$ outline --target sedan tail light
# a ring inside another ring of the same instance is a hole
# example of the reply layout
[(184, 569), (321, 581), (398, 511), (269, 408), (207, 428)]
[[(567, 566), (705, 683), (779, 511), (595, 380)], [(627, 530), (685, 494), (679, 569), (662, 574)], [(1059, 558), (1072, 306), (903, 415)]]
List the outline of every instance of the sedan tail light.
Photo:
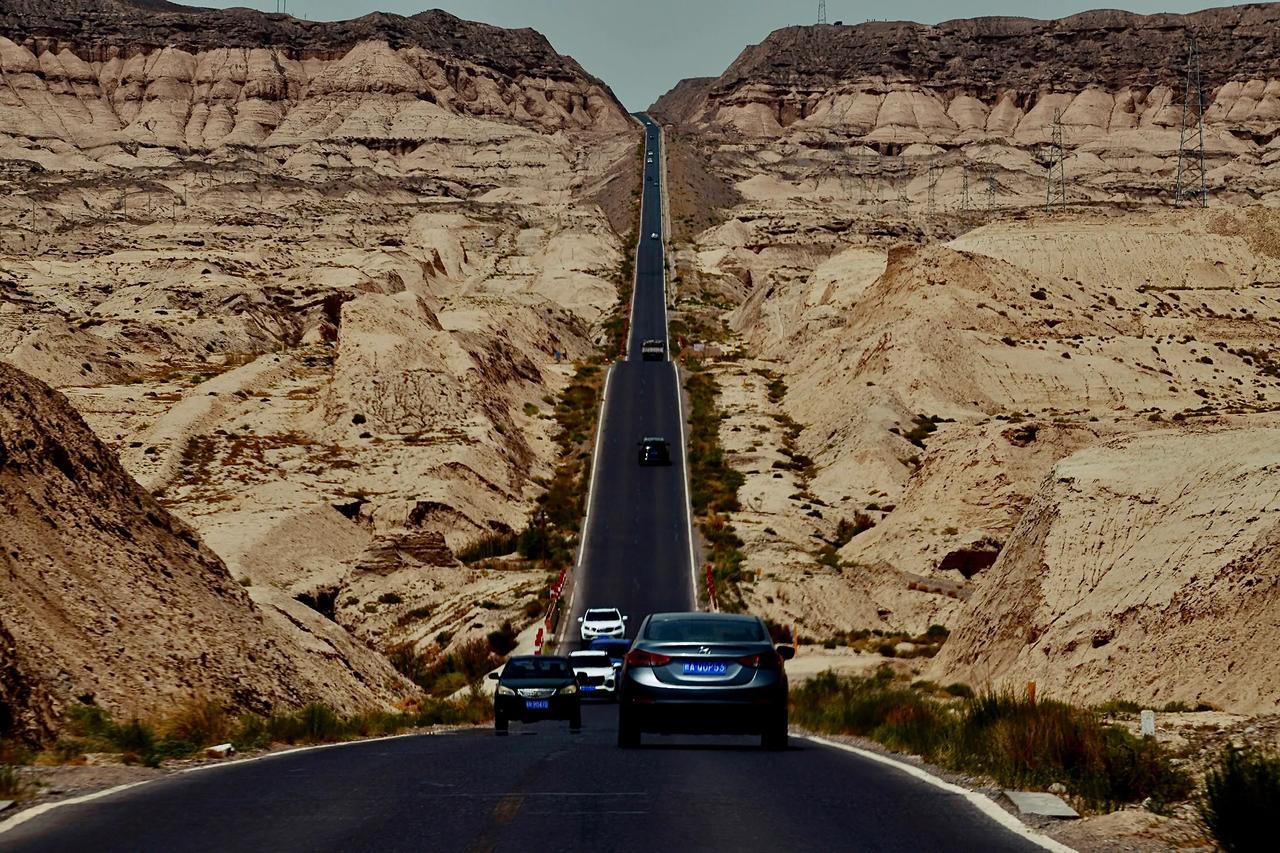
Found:
[(770, 651), (764, 653), (737, 658), (738, 663), (744, 666), (759, 669), (772, 670), (781, 669), (782, 665), (782, 658), (774, 651)]
[(663, 666), (671, 662), (671, 657), (666, 655), (640, 650), (632, 650), (627, 654), (625, 659), (628, 666), (637, 667), (650, 667)]

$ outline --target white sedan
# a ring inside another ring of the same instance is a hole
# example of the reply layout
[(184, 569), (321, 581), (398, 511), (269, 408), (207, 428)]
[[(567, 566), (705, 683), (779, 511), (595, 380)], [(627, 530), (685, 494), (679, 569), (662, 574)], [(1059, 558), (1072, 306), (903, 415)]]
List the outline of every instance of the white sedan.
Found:
[(625, 624), (627, 617), (621, 614), (617, 608), (594, 608), (587, 610), (583, 617), (579, 617), (581, 639), (586, 642), (599, 637), (622, 638), (625, 634)]
[(594, 696), (612, 698), (616, 697), (616, 671), (607, 652), (601, 651), (582, 650), (571, 652), (569, 656), (570, 665), (577, 679), (583, 699)]

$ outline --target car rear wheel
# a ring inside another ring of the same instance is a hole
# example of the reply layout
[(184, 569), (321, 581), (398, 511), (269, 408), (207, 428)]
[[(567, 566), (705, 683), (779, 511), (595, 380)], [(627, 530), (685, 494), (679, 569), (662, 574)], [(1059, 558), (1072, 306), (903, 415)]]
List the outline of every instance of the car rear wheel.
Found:
[(788, 719), (785, 709), (781, 714), (777, 715), (761, 735), (761, 748), (768, 750), (785, 750), (788, 746)]
[(635, 748), (640, 746), (641, 740), (640, 730), (631, 716), (620, 709), (617, 740), (617, 745), (622, 748)]
[(499, 733), (506, 733), (508, 730), (508, 721), (505, 716), (495, 713), (494, 724), (495, 731)]
[(573, 731), (579, 731), (582, 727), (581, 713), (580, 710), (574, 713), (570, 720), (570, 729)]

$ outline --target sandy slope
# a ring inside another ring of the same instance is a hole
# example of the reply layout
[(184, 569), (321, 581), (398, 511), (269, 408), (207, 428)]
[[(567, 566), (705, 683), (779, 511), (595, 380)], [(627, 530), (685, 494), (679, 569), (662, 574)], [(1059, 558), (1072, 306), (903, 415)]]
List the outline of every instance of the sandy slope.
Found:
[(1205, 702), (1239, 711), (1275, 713), (1280, 707), (1280, 664), (1273, 647), (1280, 634), (1280, 591), (1277, 514), (1280, 510), (1280, 434), (1272, 420), (1176, 433), (1161, 431), (1121, 439), (1076, 453), (1055, 466), (1021, 516), (998, 562), (970, 601), (968, 615), (934, 664), (938, 673), (979, 683), (1039, 682), (1053, 692), (1092, 702), (1123, 695), (1140, 702)]
[[(800, 483), (768, 462), (782, 441), (779, 429), (757, 428), (747, 410), (771, 411), (751, 372), (726, 364), (727, 446), (746, 441), (734, 464), (748, 474), (743, 511), (733, 517), (759, 579), (749, 590), (750, 605), (821, 640), (835, 631), (866, 628), (918, 632), (937, 622), (956, 629), (966, 665), (940, 667), (937, 677), (978, 679), (1035, 672), (1046, 689), (1093, 699), (1131, 690), (1145, 698), (1170, 701), (1154, 674), (1158, 656), (1139, 657), (1126, 677), (1112, 684), (1103, 667), (1076, 669), (1052, 642), (1030, 657), (1014, 639), (988, 657), (986, 636), (1019, 636), (1024, 618), (1003, 596), (1005, 574), (991, 565), (1020, 535), (1028, 504), (1042, 500), (1046, 475), (1095, 448), (1140, 433), (1126, 448), (1138, 459), (1177, 459), (1177, 436), (1231, 423), (1243, 438), (1274, 422), (1280, 394), (1274, 359), (1280, 310), (1273, 214), (1262, 209), (1192, 213), (1128, 212), (1119, 220), (1102, 212), (996, 220), (948, 241), (910, 239), (909, 221), (882, 223), (901, 232), (888, 238), (857, 218), (842, 240), (831, 240), (829, 211), (766, 206), (745, 202), (733, 220), (703, 233), (680, 255), (690, 280), (741, 302), (730, 318), (747, 343), (788, 385), (779, 410), (804, 425), (796, 449), (815, 462), (811, 479)], [(1254, 688), (1216, 692), (1216, 681), (1190, 676), (1232, 652), (1233, 625), (1209, 607), (1184, 630), (1203, 639), (1180, 679), (1182, 693), (1253, 710), (1265, 707)], [(1217, 510), (1221, 525), (1242, 535), (1255, 525), (1257, 513), (1198, 482), (1152, 489), (1157, 506), (1185, 492)], [(817, 551), (840, 521), (862, 515), (876, 524), (840, 549), (837, 569), (818, 564)], [(1115, 531), (1063, 529), (1107, 563)], [(1150, 609), (1141, 624), (1153, 637), (1184, 623), (1176, 607)], [(1221, 593), (1231, 581), (1211, 560), (1200, 580)], [(1174, 527), (1176, 551), (1200, 548), (1196, 529)], [(1060, 618), (1057, 599), (1045, 605), (1046, 625)], [(1095, 622), (1123, 624), (1123, 615), (1106, 611)], [(1254, 498), (1266, 492), (1262, 479), (1245, 484)]]
[(344, 710), (390, 704), (417, 691), (379, 656), (304, 607), (286, 632), (260, 610), (198, 536), (139, 487), (61, 395), (7, 365), (0, 365), (0, 494), (6, 509), (0, 524), (5, 547), (0, 557), (6, 582), (0, 589), (0, 614), (4, 651), (5, 735), (45, 735), (68, 703), (98, 704), (118, 713), (149, 715), (171, 711), (174, 704), (198, 695), (215, 697), (238, 710), (262, 711), (322, 700)]

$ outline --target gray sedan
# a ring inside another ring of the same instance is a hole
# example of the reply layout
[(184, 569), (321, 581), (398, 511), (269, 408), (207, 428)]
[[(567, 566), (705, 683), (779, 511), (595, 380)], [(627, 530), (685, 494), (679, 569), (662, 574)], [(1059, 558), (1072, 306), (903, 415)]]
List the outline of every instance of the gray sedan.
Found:
[(764, 623), (758, 617), (715, 613), (662, 613), (646, 617), (626, 658), (619, 679), (619, 715), (618, 744), (622, 747), (638, 747), (642, 732), (705, 734), (760, 734), (763, 748), (784, 749), (787, 744), (787, 680), (783, 664), (795, 654), (789, 646), (775, 647)]

